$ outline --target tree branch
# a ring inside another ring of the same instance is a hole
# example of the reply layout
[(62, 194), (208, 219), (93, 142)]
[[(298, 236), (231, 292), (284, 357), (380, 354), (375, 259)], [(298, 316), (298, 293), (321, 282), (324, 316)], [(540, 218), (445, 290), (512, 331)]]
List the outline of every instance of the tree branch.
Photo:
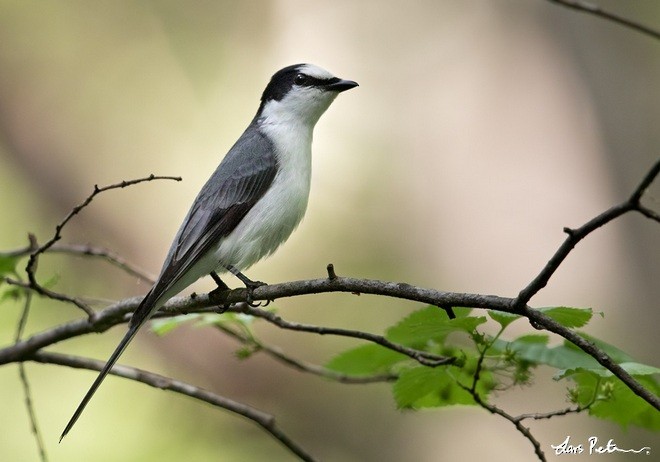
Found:
[[(110, 374), (146, 384), (159, 389), (171, 391), (180, 394), (208, 403), (214, 406), (222, 408), (251, 420), (269, 433), (302, 460), (307, 461), (316, 460), (277, 427), (275, 417), (252, 407), (221, 396), (190, 384), (140, 369), (121, 365), (116, 365), (111, 369)], [(106, 362), (77, 356), (48, 352), (36, 352), (25, 359), (44, 364), (52, 364), (90, 370), (100, 371)]]
[[(152, 284), (155, 282), (155, 278), (143, 270), (132, 264), (125, 259), (108, 249), (91, 245), (71, 244), (62, 243), (58, 242), (53, 245), (43, 253), (59, 253), (72, 255), (97, 257), (122, 270), (128, 274), (138, 278), (147, 283)], [(36, 249), (29, 245), (25, 247), (5, 252), (0, 252), (0, 257), (22, 257), (29, 256)]]
[(550, 2), (581, 12), (593, 15), (615, 23), (653, 38), (660, 41), (660, 31), (654, 29), (636, 22), (609, 12), (604, 10), (599, 6), (594, 4), (578, 0), (547, 0)]
[(592, 232), (628, 212), (637, 211), (646, 216), (641, 207), (641, 197), (660, 172), (660, 158), (652, 167), (628, 199), (620, 204), (612, 207), (589, 221), (577, 229), (563, 228), (568, 236), (538, 275), (521, 291), (511, 306), (516, 313), (524, 311), (524, 307), (540, 290), (546, 286), (549, 280), (577, 244)]
[[(255, 288), (251, 296), (254, 301), (332, 292), (363, 293), (397, 298), (437, 306), (451, 312), (451, 307), (464, 307), (495, 310), (525, 316), (535, 328), (548, 330), (571, 342), (595, 359), (624, 383), (634, 392), (659, 410), (660, 400), (638, 382), (597, 346), (528, 305), (529, 301), (544, 287), (576, 245), (593, 231), (628, 212), (635, 211), (652, 220), (660, 222), (658, 213), (640, 204), (644, 193), (660, 173), (660, 160), (658, 160), (626, 201), (609, 209), (576, 229), (564, 228), (568, 236), (543, 269), (515, 298), (439, 291), (401, 283), (339, 277), (331, 264), (327, 267), (328, 278), (289, 282)], [(0, 364), (30, 360), (100, 370), (102, 362), (40, 351), (46, 347), (70, 338), (93, 332), (102, 332), (113, 326), (127, 321), (142, 298), (125, 299), (97, 312), (78, 299), (46, 289), (35, 280), (39, 256), (47, 252), (62, 251), (70, 253), (102, 257), (131, 274), (143, 278), (143, 274), (103, 249), (81, 246), (56, 245), (61, 238), (63, 227), (101, 192), (162, 178), (181, 180), (174, 177), (150, 177), (123, 182), (99, 188), (95, 186), (92, 193), (57, 225), (53, 237), (40, 247), (33, 235), (28, 248), (4, 254), (12, 256), (29, 255), (26, 271), (29, 283), (4, 276), (3, 281), (50, 298), (74, 304), (88, 313), (88, 319), (72, 321), (21, 340), (18, 334), (16, 344), (0, 349)], [(199, 295), (172, 298), (156, 316), (223, 310), (217, 306), (231, 305), (231, 310), (261, 318), (281, 328), (324, 335), (339, 335), (367, 340), (406, 355), (425, 365), (434, 366), (452, 363), (453, 358), (445, 358), (396, 344), (381, 336), (353, 330), (315, 326), (287, 321), (271, 312), (245, 305), (248, 294), (246, 289), (234, 289), (213, 296)], [(118, 366), (115, 374), (188, 395), (231, 410), (254, 420), (303, 460), (313, 459), (274, 426), (273, 417), (247, 407), (247, 414), (239, 412), (244, 406), (187, 384), (136, 369)], [(539, 444), (521, 422), (530, 416), (513, 417), (502, 410), (485, 402), (476, 391), (477, 373), (471, 389), (466, 388), (482, 407), (511, 421), (522, 434), (532, 442), (539, 457), (545, 460)], [(288, 357), (278, 350), (251, 340), (253, 344), (277, 359), (301, 370), (327, 376), (328, 372)], [(570, 409), (547, 414), (551, 416), (576, 411)], [(27, 312), (19, 324), (19, 333), (27, 316)], [(344, 377), (336, 376), (336, 380), (349, 381)], [(562, 4), (579, 2), (554, 1)]]
[[(258, 287), (253, 291), (252, 300), (261, 301), (311, 294), (331, 292), (365, 293), (392, 297), (439, 306), (455, 306), (488, 309), (510, 313), (514, 313), (513, 306), (515, 299), (489, 295), (469, 294), (440, 291), (413, 286), (409, 284), (388, 282), (374, 280), (337, 277), (333, 279), (320, 279), (297, 281)], [(73, 337), (93, 332), (102, 332), (115, 325), (126, 321), (128, 313), (135, 309), (141, 300), (140, 296), (120, 301), (96, 313), (90, 318), (73, 321), (42, 332), (16, 344), (0, 350), (0, 365), (19, 360), (45, 347)], [(568, 340), (594, 358), (623, 382), (635, 393), (660, 411), (660, 399), (645, 388), (621, 367), (608, 355), (594, 344), (540, 312), (525, 305), (521, 315), (527, 317), (533, 326), (546, 329)], [(160, 310), (165, 313), (176, 314), (215, 311), (217, 304), (217, 300), (211, 301), (208, 295), (197, 295), (193, 297), (174, 297)], [(247, 290), (242, 288), (224, 292), (222, 304), (246, 302)], [(233, 311), (246, 312), (243, 304), (229, 308)], [(261, 317), (261, 309), (247, 310), (250, 314)], [(340, 330), (325, 332), (341, 336)]]
[(152, 174), (147, 177), (126, 181), (101, 187), (95, 185), (92, 192), (83, 202), (75, 206), (60, 223), (56, 225), (54, 235), (44, 244), (39, 246), (34, 236), (30, 235), (30, 248), (31, 250), (26, 268), (26, 271), (31, 288), (40, 294), (57, 300), (71, 303), (77, 306), (87, 313), (89, 316), (93, 316), (93, 311), (85, 304), (74, 298), (51, 291), (45, 288), (36, 281), (36, 273), (39, 257), (60, 240), (62, 231), (68, 222), (90, 204), (97, 195), (110, 190), (123, 188), (144, 182), (147, 182), (160, 179), (168, 179), (177, 181), (181, 181), (181, 177), (161, 176), (157, 176)]

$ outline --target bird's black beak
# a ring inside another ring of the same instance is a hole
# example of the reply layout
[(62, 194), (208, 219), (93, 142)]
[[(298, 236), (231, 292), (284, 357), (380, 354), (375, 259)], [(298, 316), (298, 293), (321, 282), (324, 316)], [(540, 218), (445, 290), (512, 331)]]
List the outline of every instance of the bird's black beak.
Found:
[(328, 84), (326, 87), (326, 89), (331, 91), (342, 92), (358, 86), (357, 82), (349, 80), (338, 79), (338, 80)]

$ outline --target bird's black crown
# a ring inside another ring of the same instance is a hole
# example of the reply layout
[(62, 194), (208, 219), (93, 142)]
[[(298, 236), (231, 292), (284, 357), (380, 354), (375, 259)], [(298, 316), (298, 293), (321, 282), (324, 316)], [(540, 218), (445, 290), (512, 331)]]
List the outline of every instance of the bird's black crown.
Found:
[(273, 100), (280, 101), (291, 89), (294, 85), (298, 86), (321, 87), (338, 82), (340, 79), (336, 77), (325, 79), (315, 77), (305, 74), (302, 70), (307, 64), (295, 64), (284, 68), (275, 73), (268, 84), (263, 93), (261, 99), (262, 107), (265, 102)]

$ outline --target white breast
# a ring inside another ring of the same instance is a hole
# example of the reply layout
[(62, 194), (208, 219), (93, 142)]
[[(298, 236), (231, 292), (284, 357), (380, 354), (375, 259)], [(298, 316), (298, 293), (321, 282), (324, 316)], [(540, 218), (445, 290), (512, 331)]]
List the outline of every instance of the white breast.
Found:
[(244, 218), (234, 231), (225, 238), (214, 254), (220, 265), (231, 265), (242, 271), (275, 251), (291, 234), (301, 221), (306, 211), (310, 189), (311, 173), (311, 147), (313, 125), (294, 123), (269, 123), (265, 121), (259, 128), (273, 141), (278, 161), (278, 171), (269, 189)]

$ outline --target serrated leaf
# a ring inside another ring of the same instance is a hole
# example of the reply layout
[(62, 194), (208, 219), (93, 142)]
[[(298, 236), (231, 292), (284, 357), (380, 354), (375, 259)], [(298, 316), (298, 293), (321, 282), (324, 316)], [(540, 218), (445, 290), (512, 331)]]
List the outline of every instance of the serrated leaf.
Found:
[[(560, 345), (552, 347), (547, 347), (548, 335), (535, 335), (523, 336), (509, 342), (499, 339), (494, 343), (493, 348), (499, 351), (511, 350), (516, 352), (519, 358), (537, 364), (547, 365), (562, 370), (582, 368), (584, 369), (605, 370), (594, 358), (567, 340)], [(605, 352), (617, 363), (634, 363), (633, 359), (626, 353), (610, 344), (582, 332), (576, 332), (581, 336)]]
[(326, 368), (338, 372), (350, 375), (369, 375), (388, 372), (394, 364), (408, 359), (408, 357), (400, 353), (391, 350), (376, 344), (367, 344), (343, 352), (336, 356), (326, 364)]
[(393, 386), (393, 394), (398, 407), (416, 409), (430, 407), (437, 407), (455, 404), (475, 404), (472, 396), (466, 391), (457, 385), (454, 379), (447, 372), (447, 368), (440, 367), (434, 368), (421, 366), (408, 369), (402, 372)]
[[(611, 397), (609, 400), (596, 402), (589, 410), (589, 414), (596, 417), (613, 421), (625, 428), (630, 425), (633, 425), (655, 431), (660, 430), (660, 413), (653, 407), (640, 397), (635, 394), (624, 384), (620, 380), (612, 378)], [(645, 377), (638, 377), (639, 382), (645, 387), (657, 395), (660, 391), (657, 383), (647, 376)]]
[[(652, 406), (633, 392), (616, 377), (603, 378), (592, 371), (576, 371), (569, 379), (575, 382), (578, 388), (577, 396), (581, 405), (590, 404), (595, 391), (598, 395), (599, 399), (591, 405), (588, 412), (592, 416), (616, 422), (624, 428), (633, 425), (655, 431), (660, 430), (660, 413)], [(648, 375), (636, 377), (640, 384), (656, 395), (660, 393), (658, 382)]]
[(545, 334), (528, 334), (519, 337), (511, 341), (500, 339), (495, 340), (490, 350), (497, 352), (512, 351), (518, 352), (526, 348), (530, 345), (536, 345), (544, 348), (549, 343), (549, 336)]
[(583, 327), (585, 325), (589, 322), (593, 315), (593, 310), (590, 308), (555, 307), (538, 308), (537, 309), (563, 326), (569, 328)]
[[(414, 409), (455, 405), (475, 405), (474, 397), (465, 389), (472, 386), (475, 371), (477, 367), (478, 356), (466, 356), (461, 367), (455, 366), (449, 366), (432, 368), (423, 366), (416, 366), (403, 370), (393, 386), (393, 394), (398, 407)], [(487, 402), (489, 394), (496, 386), (492, 372), (482, 367), (476, 390), (482, 400)]]
[(597, 361), (593, 358), (585, 353), (581, 350), (569, 347), (564, 344), (553, 347), (548, 347), (548, 336), (543, 334), (538, 335), (526, 335), (509, 342), (502, 340), (495, 342), (494, 347), (501, 351), (507, 350), (516, 352), (518, 358), (536, 364), (541, 364), (550, 366), (559, 369), (567, 369), (573, 367), (598, 367)]
[(389, 328), (386, 332), (386, 337), (391, 341), (408, 346), (416, 347), (423, 347), (430, 341), (442, 343), (447, 335), (453, 332), (461, 331), (468, 332), (473, 332), (476, 327), (486, 321), (486, 317), (459, 317), (458, 314), (456, 319), (449, 319), (444, 310), (434, 306), (430, 306), (412, 313), (394, 326)]
[[(464, 318), (469, 316), (472, 311), (472, 309), (471, 308), (459, 307), (453, 307), (454, 315), (455, 313), (456, 318)], [(436, 307), (431, 305), (427, 308), (438, 308)], [(442, 311), (447, 315), (446, 311)]]
[(489, 317), (498, 323), (503, 327), (501, 328), (506, 328), (507, 326), (521, 317), (522, 316), (510, 313), (489, 310), (488, 313)]

